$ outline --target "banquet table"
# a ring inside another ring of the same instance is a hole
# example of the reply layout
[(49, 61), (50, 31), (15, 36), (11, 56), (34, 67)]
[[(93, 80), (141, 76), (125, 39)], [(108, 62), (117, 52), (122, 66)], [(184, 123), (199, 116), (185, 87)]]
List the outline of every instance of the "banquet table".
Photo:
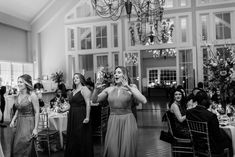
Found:
[(230, 121), (228, 120), (221, 123), (221, 120), (219, 120), (221, 126), (220, 126), (228, 135), (232, 140), (233, 155), (233, 157), (235, 157), (235, 119), (233, 118), (232, 122), (230, 119)]
[(50, 112), (48, 116), (49, 118), (49, 129), (56, 130), (60, 131), (59, 132), (60, 138), (60, 143), (62, 149), (63, 147), (63, 140), (62, 131), (68, 130), (67, 129), (67, 112), (63, 113), (61, 113), (51, 112), (51, 114)]

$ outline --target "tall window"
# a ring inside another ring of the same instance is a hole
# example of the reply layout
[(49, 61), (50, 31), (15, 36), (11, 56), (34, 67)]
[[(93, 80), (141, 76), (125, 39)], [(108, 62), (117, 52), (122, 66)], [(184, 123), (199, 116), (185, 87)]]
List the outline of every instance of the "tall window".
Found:
[(119, 66), (119, 52), (113, 52), (113, 56), (112, 63), (113, 61), (112, 65), (114, 66), (114, 68), (118, 66)]
[(174, 4), (174, 0), (165, 0), (165, 3), (164, 8), (173, 8)]
[(5, 85), (11, 85), (11, 80), (12, 82), (11, 77), (11, 63), (9, 62), (0, 62), (0, 66), (1, 70), (0, 71), (2, 79), (2, 83)]
[(3, 80), (3, 84), (5, 85), (9, 85), (15, 87), (17, 84), (18, 77), (23, 74), (29, 74), (32, 78), (33, 80), (33, 63), (22, 63), (8, 62), (0, 61), (0, 74)]
[(96, 48), (107, 48), (107, 27), (105, 26), (100, 26), (96, 27)]
[(231, 37), (231, 24), (230, 13), (216, 13), (215, 16), (216, 33), (216, 39), (230, 39)]
[(184, 7), (188, 5), (187, 2), (188, 4), (188, 0), (180, 0), (180, 2), (179, 6)]
[(12, 63), (12, 77), (13, 81), (12, 79), (12, 85), (15, 86), (17, 85), (17, 81), (18, 77), (22, 75), (23, 73), (23, 67), (22, 63)]
[(172, 83), (176, 83), (176, 69), (174, 68), (152, 68), (154, 69), (150, 69), (147, 71), (148, 77), (148, 87), (152, 87), (160, 85), (170, 86)]
[(112, 43), (112, 47), (118, 47), (118, 24), (114, 23), (110, 26), (113, 26), (111, 27), (112, 31), (112, 41), (113, 39)]
[(158, 75), (158, 69), (151, 69), (153, 70), (149, 70), (148, 77), (148, 86), (151, 87), (157, 85), (155, 84), (159, 84), (160, 80), (159, 82)]
[(91, 32), (91, 28), (79, 28), (77, 29), (81, 31), (79, 32), (80, 34), (78, 37), (80, 38), (81, 44), (81, 49), (91, 49), (92, 47)]
[(176, 82), (176, 70), (174, 69), (175, 70), (171, 69), (162, 69), (160, 73), (160, 80), (161, 84), (167, 85), (171, 85), (173, 82)]
[(201, 40), (203, 41), (208, 39), (208, 24), (209, 26), (208, 19), (208, 15), (202, 15), (200, 16), (201, 24)]
[(69, 41), (68, 45), (68, 49), (70, 50), (74, 50), (75, 46), (75, 35), (74, 37), (75, 33), (74, 35), (74, 29), (68, 29), (68, 39), (69, 37), (68, 43)]
[(192, 51), (191, 49), (187, 49), (185, 50), (179, 50), (179, 74), (180, 84), (182, 84), (184, 88), (188, 91), (192, 90), (194, 87), (194, 81), (193, 64)]
[(87, 17), (91, 16), (91, 10), (90, 12), (91, 9), (89, 4), (85, 3), (84, 4), (76, 8), (76, 17), (80, 18), (81, 17)]
[(188, 40), (188, 28), (187, 30), (188, 26), (188, 18), (186, 17), (180, 17), (180, 21), (181, 33), (181, 42), (187, 42)]
[(89, 77), (94, 78), (94, 68), (93, 55), (91, 54), (87, 54), (89, 55), (80, 55), (78, 56), (79, 60), (79, 71), (81, 71), (81, 74), (82, 72), (87, 79)]

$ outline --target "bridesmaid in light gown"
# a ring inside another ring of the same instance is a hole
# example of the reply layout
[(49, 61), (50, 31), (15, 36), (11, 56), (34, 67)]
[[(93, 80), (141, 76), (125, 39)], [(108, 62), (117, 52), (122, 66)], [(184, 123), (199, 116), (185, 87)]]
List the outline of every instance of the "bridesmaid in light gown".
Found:
[(120, 66), (116, 68), (114, 74), (115, 86), (113, 86), (106, 88), (97, 96), (98, 92), (103, 85), (98, 80), (96, 84), (95, 89), (92, 95), (92, 99), (93, 103), (100, 102), (107, 99), (109, 104), (110, 110), (110, 114), (108, 122), (107, 131), (105, 139), (104, 152), (104, 157), (137, 157), (137, 137), (138, 133), (136, 120), (132, 112), (131, 108), (133, 99), (134, 99), (138, 102), (145, 104), (147, 100), (135, 86), (128, 83), (129, 77), (126, 68)]
[(0, 144), (0, 157), (4, 157), (3, 150), (2, 149), (1, 142)]
[(39, 102), (35, 93), (33, 92), (32, 81), (31, 76), (24, 74), (18, 78), (18, 86), (20, 91), (18, 97), (17, 95), (16, 102), (15, 102), (17, 110), (10, 124), (10, 127), (14, 127), (16, 122), (16, 129), (15, 133), (13, 137), (13, 142), (12, 146), (11, 157), (36, 157), (37, 155), (35, 147), (34, 140), (37, 136), (38, 132), (39, 108)]

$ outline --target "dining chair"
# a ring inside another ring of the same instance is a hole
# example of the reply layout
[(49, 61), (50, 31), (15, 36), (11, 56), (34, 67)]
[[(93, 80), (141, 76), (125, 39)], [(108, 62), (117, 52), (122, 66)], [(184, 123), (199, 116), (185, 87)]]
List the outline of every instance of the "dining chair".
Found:
[(101, 140), (101, 146), (103, 146), (103, 143), (105, 135), (107, 130), (107, 126), (109, 114), (109, 106), (99, 106), (101, 107), (101, 111), (100, 122), (99, 126), (94, 129), (93, 132), (93, 136), (99, 136)]
[(189, 128), (190, 135), (193, 145), (193, 149), (194, 157), (198, 156), (213, 157), (224, 157), (225, 154), (227, 156), (225, 157), (229, 157), (229, 150), (227, 147), (222, 154), (212, 154), (210, 146), (209, 134), (208, 130), (208, 126), (207, 122), (194, 121), (190, 120), (187, 119), (188, 128)]
[(187, 155), (187, 157), (192, 156), (193, 156), (193, 150), (192, 143), (191, 139), (179, 138), (174, 135), (174, 128), (173, 130), (174, 124), (173, 117), (173, 113), (172, 113), (168, 110), (167, 112), (166, 110), (165, 116), (166, 118), (169, 131), (169, 133), (173, 136), (174, 140), (173, 144), (172, 142), (171, 144), (171, 148), (172, 156), (174, 157), (178, 155), (180, 156), (185, 155)]
[(38, 125), (39, 131), (37, 139), (37, 143), (39, 144), (45, 142), (46, 142), (48, 150), (48, 154), (50, 157), (51, 153), (51, 144), (53, 144), (58, 145), (56, 144), (60, 143), (59, 136), (59, 131), (55, 130), (50, 130), (49, 127), (49, 122), (48, 113), (40, 113), (39, 119), (39, 123)]

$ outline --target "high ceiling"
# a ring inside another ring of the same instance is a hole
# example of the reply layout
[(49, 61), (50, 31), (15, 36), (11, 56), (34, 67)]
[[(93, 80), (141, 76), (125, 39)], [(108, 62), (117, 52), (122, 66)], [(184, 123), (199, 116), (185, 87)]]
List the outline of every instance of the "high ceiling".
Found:
[(13, 16), (28, 22), (32, 22), (37, 15), (48, 5), (54, 1), (55, 0), (0, 0), (0, 12)]

